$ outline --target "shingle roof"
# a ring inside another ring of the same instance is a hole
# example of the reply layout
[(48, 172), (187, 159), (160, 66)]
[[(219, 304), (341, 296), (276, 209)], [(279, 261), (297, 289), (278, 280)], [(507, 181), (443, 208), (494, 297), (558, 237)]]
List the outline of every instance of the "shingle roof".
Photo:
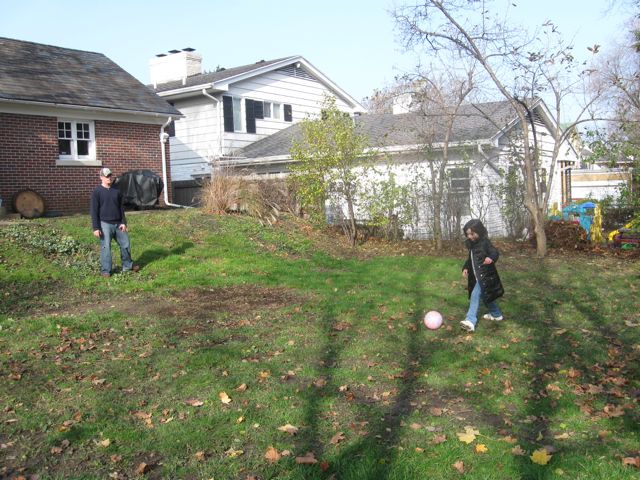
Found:
[(180, 80), (158, 84), (154, 89), (153, 85), (148, 86), (156, 92), (161, 92), (194, 86), (208, 84), (221, 81), (225, 79), (229, 78), (277, 63), (288, 58), (299, 58), (297, 57), (284, 57), (282, 58), (266, 61), (262, 60), (258, 62), (246, 65), (225, 69), (219, 71), (199, 74), (194, 75), (187, 77), (185, 83)]
[(0, 37), (0, 99), (29, 102), (103, 108), (130, 111), (156, 113), (170, 115), (181, 115), (177, 110), (108, 58), (102, 54), (35, 43)]
[[(369, 146), (377, 148), (399, 146), (421, 145), (425, 143), (425, 139), (428, 135), (433, 143), (442, 142), (445, 137), (445, 117), (436, 114), (424, 115), (416, 113), (406, 113), (402, 114), (373, 114), (363, 115), (355, 118), (359, 131), (369, 137)], [(463, 105), (456, 116), (450, 143), (491, 139), (513, 119), (515, 114), (507, 101)], [(296, 124), (251, 144), (237, 152), (238, 157), (255, 158), (288, 155), (293, 139), (300, 138), (301, 132), (300, 124)]]

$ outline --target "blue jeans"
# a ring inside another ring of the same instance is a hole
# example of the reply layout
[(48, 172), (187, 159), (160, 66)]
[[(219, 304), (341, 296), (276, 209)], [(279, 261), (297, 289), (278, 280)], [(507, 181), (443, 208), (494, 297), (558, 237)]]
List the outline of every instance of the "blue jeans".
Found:
[[(474, 326), (477, 324), (477, 315), (479, 307), (481, 296), (481, 290), (480, 283), (477, 281), (471, 293), (469, 307), (468, 311), (466, 315), (466, 319), (470, 321)], [(494, 301), (488, 303), (483, 300), (490, 313), (493, 317), (498, 317), (502, 316), (502, 313), (496, 302)]]
[(121, 231), (116, 224), (101, 222), (101, 229), (102, 233), (101, 240), (101, 250), (100, 254), (101, 266), (101, 273), (105, 273), (110, 274), (112, 267), (111, 243), (114, 237), (120, 248), (121, 259), (122, 263), (122, 271), (130, 271), (133, 267), (133, 263), (130, 250), (130, 243), (128, 233)]

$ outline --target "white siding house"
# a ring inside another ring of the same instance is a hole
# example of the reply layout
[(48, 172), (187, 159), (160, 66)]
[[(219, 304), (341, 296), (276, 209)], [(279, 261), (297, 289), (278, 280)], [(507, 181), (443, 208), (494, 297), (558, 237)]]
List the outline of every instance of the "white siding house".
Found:
[[(513, 134), (519, 127), (514, 113), (507, 101), (462, 106), (456, 117), (449, 145), (449, 160), (447, 166), (451, 176), (455, 177), (459, 194), (467, 204), (464, 209), (461, 224), (471, 218), (482, 218), (491, 236), (506, 236), (508, 230), (501, 208), (501, 201), (494, 187), (503, 181), (505, 173), (517, 163), (512, 154), (514, 147)], [(414, 112), (364, 115), (355, 118), (358, 129), (368, 137), (370, 147), (377, 152), (382, 171), (393, 173), (398, 184), (409, 184), (416, 178), (429, 176), (429, 161), (438, 161), (442, 156), (444, 128), (441, 116), (429, 116)], [(275, 171), (286, 172), (292, 138), (299, 138), (300, 126), (293, 126), (254, 143), (237, 152), (234, 163), (240, 167), (266, 170), (269, 165)], [(538, 172), (542, 181), (551, 175), (551, 154), (554, 140), (550, 132), (554, 125), (543, 102), (539, 100), (531, 105), (540, 152), (541, 164)], [(563, 204), (565, 200), (565, 169), (577, 163), (577, 153), (568, 141), (561, 146), (553, 173), (549, 203)], [(431, 223), (426, 203), (418, 205), (419, 219), (411, 225), (404, 225), (405, 236), (411, 238), (427, 238), (431, 236)], [(425, 153), (426, 137), (425, 132), (429, 132), (430, 157)]]
[(171, 138), (171, 168), (173, 181), (186, 181), (211, 175), (211, 165), (218, 160), (232, 160), (238, 150), (290, 126), (310, 115), (319, 113), (325, 95), (335, 96), (338, 108), (350, 114), (365, 113), (364, 108), (301, 56), (294, 56), (205, 73), (201, 71), (201, 57), (190, 48), (156, 57), (150, 61), (152, 88), (157, 94), (180, 110), (185, 117), (175, 122)]

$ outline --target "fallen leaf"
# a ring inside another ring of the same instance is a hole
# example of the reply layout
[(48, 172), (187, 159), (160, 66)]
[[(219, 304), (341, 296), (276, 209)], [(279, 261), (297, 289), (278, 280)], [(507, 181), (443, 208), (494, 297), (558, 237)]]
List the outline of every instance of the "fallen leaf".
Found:
[(422, 425), (417, 423), (412, 423), (410, 426), (410, 428), (414, 430), (418, 430), (422, 428)]
[(231, 399), (230, 398), (226, 393), (227, 392), (222, 391), (218, 395), (222, 403), (226, 405), (227, 404), (231, 403)]
[(292, 425), (288, 424), (285, 425), (280, 427), (278, 427), (278, 430), (283, 432), (288, 433), (291, 435), (294, 435), (298, 433), (298, 428)]
[(525, 455), (526, 452), (519, 446), (521, 445), (515, 445), (517, 446), (513, 447), (511, 451), (513, 455), (521, 456)]
[(110, 459), (112, 463), (116, 463), (120, 461), (122, 458), (122, 456), (120, 455), (115, 454), (110, 456)]
[(110, 439), (103, 439), (105, 440), (97, 441), (98, 445), (104, 448), (105, 448), (109, 447), (111, 442)]
[(475, 452), (478, 453), (486, 453), (488, 452), (488, 448), (483, 444), (477, 444), (475, 447)]
[(433, 407), (429, 409), (430, 413), (430, 414), (434, 416), (441, 416), (443, 413), (443, 409), (437, 407)]
[(226, 451), (224, 452), (226, 456), (230, 458), (234, 458), (240, 456), (244, 454), (244, 451), (242, 450), (236, 450), (232, 447)]
[(465, 427), (465, 432), (461, 433), (457, 433), (457, 435), (460, 441), (468, 444), (472, 443), (475, 439), (477, 434), (478, 436), (480, 432), (476, 430), (472, 427), (468, 426)]
[(320, 463), (320, 467), (323, 472), (328, 470), (330, 465), (329, 464), (326, 460)]
[(431, 442), (433, 445), (437, 445), (446, 441), (446, 435), (442, 434), (442, 435), (435, 435)]
[(607, 415), (609, 417), (616, 417), (623, 416), (625, 412), (624, 413), (624, 409), (620, 406), (608, 405), (606, 405), (603, 410)]
[(307, 452), (304, 456), (298, 457), (295, 458), (296, 465), (297, 464), (301, 464), (310, 465), (315, 464), (319, 461), (315, 458), (315, 456), (313, 452)]
[(640, 469), (640, 456), (636, 457), (626, 457), (622, 459), (623, 466), (624, 465), (628, 465), (633, 466)]
[(330, 443), (333, 444), (337, 444), (342, 441), (345, 440), (345, 437), (343, 432), (338, 432), (331, 438)]
[(245, 418), (243, 417), (245, 416), (241, 416), (237, 418), (236, 423), (239, 424), (243, 422)]
[(198, 461), (204, 461), (206, 456), (204, 451), (199, 451), (194, 454), (194, 458)]
[(530, 458), (532, 462), (541, 465), (547, 465), (553, 456), (549, 454), (546, 449), (542, 448), (534, 451)]
[(453, 468), (457, 470), (460, 474), (464, 474), (465, 469), (464, 468), (464, 463), (461, 461), (456, 461), (453, 465), (452, 464)]
[(190, 406), (197, 407), (204, 405), (204, 402), (196, 399), (189, 399), (185, 401), (185, 404)]
[(238, 392), (243, 392), (247, 390), (248, 386), (244, 383), (240, 385), (234, 390)]
[(135, 471), (137, 475), (144, 475), (149, 469), (149, 465), (144, 462), (142, 462), (137, 466)]
[(326, 379), (322, 378), (320, 378), (314, 382), (313, 381), (313, 385), (317, 387), (317, 388), (321, 388), (325, 386), (327, 382)]
[(280, 460), (281, 459), (281, 455), (273, 446), (269, 446), (264, 456), (266, 460), (270, 463), (274, 463)]
[(572, 368), (569, 369), (567, 374), (569, 378), (577, 378), (581, 376), (581, 372), (572, 367)]
[(562, 439), (562, 440), (570, 438), (570, 437), (569, 433), (565, 432), (561, 434), (554, 435), (554, 439)]

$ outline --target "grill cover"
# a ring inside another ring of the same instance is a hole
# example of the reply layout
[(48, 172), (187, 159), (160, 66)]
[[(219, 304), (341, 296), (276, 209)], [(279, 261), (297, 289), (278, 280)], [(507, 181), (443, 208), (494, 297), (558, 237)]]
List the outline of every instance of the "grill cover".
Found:
[(126, 172), (117, 178), (114, 183), (114, 187), (118, 188), (123, 196), (123, 201), (125, 206), (137, 208), (151, 207), (157, 204), (160, 195), (163, 189), (163, 182), (160, 176), (156, 175), (152, 170), (137, 170)]

